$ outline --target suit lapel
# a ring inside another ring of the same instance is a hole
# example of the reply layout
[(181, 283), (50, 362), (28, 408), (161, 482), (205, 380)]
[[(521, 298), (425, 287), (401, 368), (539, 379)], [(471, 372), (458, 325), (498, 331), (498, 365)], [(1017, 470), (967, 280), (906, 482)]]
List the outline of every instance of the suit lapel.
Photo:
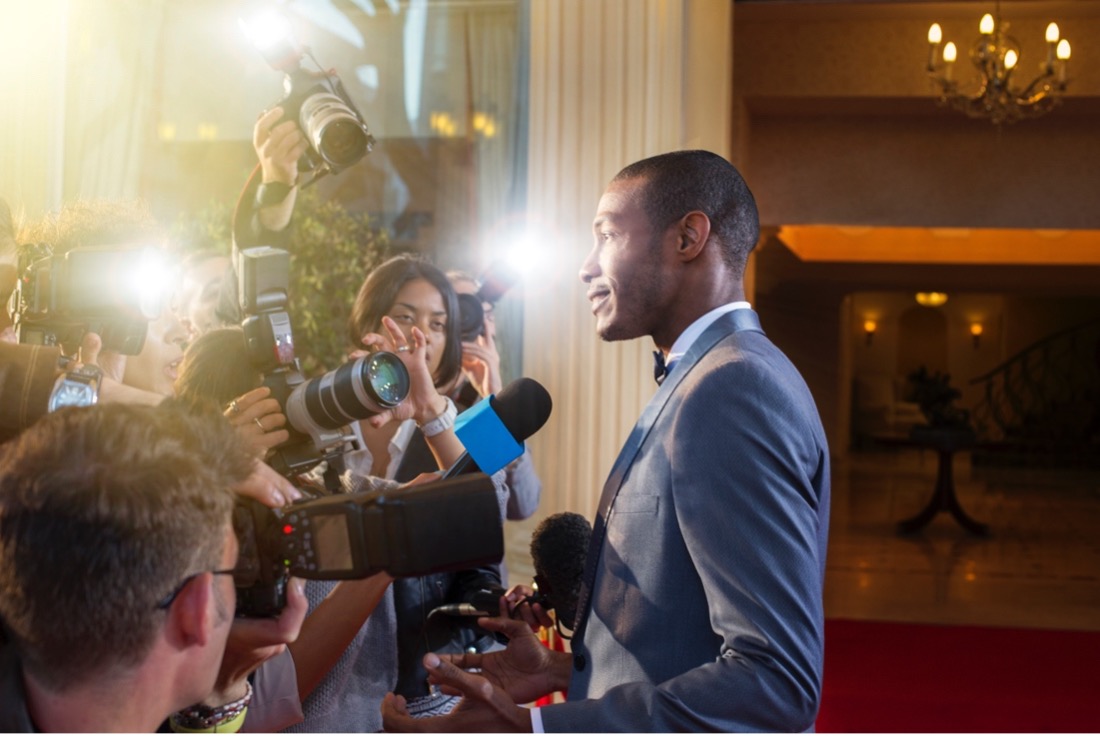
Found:
[(574, 639), (580, 641), (587, 618), (590, 595), (602, 546), (606, 532), (606, 521), (626, 473), (670, 397), (698, 361), (723, 338), (733, 332), (752, 330), (762, 332), (757, 314), (749, 309), (737, 309), (723, 315), (708, 327), (675, 364), (650, 401), (632, 430), (613, 466), (602, 492), (586, 560), (583, 583), (578, 602)]

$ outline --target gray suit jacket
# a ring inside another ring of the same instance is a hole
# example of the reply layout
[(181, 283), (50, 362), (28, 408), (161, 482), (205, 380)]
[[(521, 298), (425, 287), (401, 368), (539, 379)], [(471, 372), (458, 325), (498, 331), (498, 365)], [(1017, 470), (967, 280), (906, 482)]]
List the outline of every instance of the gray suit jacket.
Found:
[(608, 480), (593, 536), (588, 583), (579, 608), (573, 674), (566, 703), (544, 707), (541, 712), (546, 731), (802, 731), (812, 728), (818, 708), (823, 660), (822, 584), (828, 527), (829, 467), (827, 444), (814, 401), (796, 368), (764, 335), (753, 311), (739, 310), (723, 316), (704, 332), (659, 388), (627, 442)]

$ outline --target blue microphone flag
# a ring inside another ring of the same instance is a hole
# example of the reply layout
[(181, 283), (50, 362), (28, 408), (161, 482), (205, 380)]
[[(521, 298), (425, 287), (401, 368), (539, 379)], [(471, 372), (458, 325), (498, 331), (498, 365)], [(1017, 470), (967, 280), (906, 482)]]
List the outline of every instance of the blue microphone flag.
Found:
[(492, 406), (492, 395), (461, 413), (456, 419), (454, 427), (455, 434), (462, 443), (467, 453), (476, 463), (481, 472), (490, 475), (502, 469), (523, 454), (524, 448), (515, 438), (494, 410)]

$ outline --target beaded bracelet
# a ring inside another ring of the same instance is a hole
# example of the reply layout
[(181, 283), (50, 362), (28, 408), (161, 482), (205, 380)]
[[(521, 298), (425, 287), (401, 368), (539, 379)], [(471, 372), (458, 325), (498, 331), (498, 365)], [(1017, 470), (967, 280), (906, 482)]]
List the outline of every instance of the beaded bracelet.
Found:
[(234, 732), (239, 731), (253, 694), (252, 684), (246, 680), (246, 692), (240, 699), (215, 707), (198, 704), (186, 708), (170, 716), (170, 726), (172, 731), (182, 733), (216, 732)]

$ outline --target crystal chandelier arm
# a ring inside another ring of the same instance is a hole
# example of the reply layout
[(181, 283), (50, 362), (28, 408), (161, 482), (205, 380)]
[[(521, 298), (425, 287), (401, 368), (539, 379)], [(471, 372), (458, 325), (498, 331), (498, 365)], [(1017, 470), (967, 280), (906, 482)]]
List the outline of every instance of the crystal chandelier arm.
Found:
[(1015, 96), (1019, 104), (1024, 104), (1031, 105), (1057, 91), (1061, 91), (1061, 86), (1053, 83), (1054, 75), (1052, 72), (1045, 72), (1037, 77), (1022, 91)]

